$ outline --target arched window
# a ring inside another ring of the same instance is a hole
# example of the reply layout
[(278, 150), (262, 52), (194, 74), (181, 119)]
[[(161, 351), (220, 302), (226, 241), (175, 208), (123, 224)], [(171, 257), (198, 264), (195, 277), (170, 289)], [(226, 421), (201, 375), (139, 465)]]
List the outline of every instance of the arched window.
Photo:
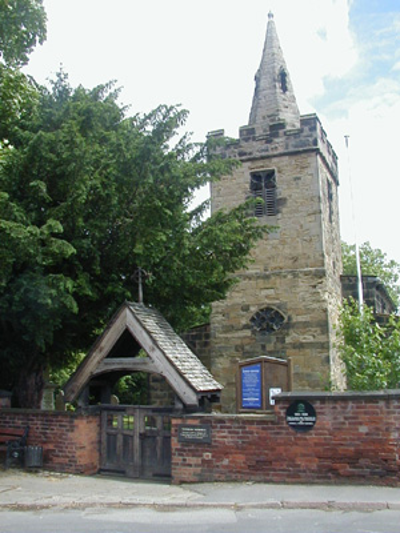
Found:
[(280, 329), (286, 320), (285, 316), (277, 309), (272, 307), (267, 307), (260, 310), (255, 313), (250, 320), (251, 325), (254, 331), (268, 334), (273, 333)]

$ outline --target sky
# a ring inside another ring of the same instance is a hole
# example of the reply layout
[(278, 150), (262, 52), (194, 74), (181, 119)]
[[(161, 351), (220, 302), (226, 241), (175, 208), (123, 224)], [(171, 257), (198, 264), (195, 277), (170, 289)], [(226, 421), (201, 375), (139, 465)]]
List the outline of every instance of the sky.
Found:
[[(400, 264), (399, 218), (400, 176), (398, 157), (400, 148), (400, 0), (201, 0), (44, 0), (48, 21), (48, 40), (33, 52), (26, 71), (43, 84), (61, 68), (68, 74), (72, 86), (82, 85), (88, 89), (114, 79), (121, 89), (121, 103), (128, 105), (130, 114), (149, 112), (160, 104), (180, 104), (191, 113), (186, 127), (197, 141), (204, 141), (209, 130), (224, 129), (227, 136), (238, 137), (239, 127), (247, 124), (254, 87), (254, 77), (260, 62), (269, 11), (273, 12), (278, 34), (301, 114), (317, 113), (339, 159), (341, 237), (347, 243), (370, 241), (373, 247), (381, 249)], [(345, 144), (346, 134), (349, 138), (348, 149)]]

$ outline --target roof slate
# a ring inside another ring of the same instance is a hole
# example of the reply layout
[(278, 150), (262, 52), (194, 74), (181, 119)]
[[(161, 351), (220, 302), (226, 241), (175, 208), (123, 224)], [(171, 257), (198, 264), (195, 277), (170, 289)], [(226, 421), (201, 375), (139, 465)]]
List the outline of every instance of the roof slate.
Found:
[(215, 380), (211, 374), (205, 367), (198, 358), (188, 347), (172, 328), (165, 318), (156, 309), (147, 307), (142, 304), (128, 302), (127, 306), (129, 310), (135, 317), (149, 334), (168, 360), (173, 364), (181, 375), (193, 388), (196, 392), (200, 393), (218, 391), (222, 390), (222, 385)]

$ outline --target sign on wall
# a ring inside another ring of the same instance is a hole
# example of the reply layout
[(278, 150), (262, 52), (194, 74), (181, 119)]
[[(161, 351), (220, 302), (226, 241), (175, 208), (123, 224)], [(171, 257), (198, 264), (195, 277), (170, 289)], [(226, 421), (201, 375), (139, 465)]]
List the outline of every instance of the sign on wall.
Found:
[(242, 394), (241, 407), (244, 409), (261, 409), (262, 405), (261, 370), (261, 363), (250, 365), (241, 368), (241, 386)]
[(304, 400), (296, 400), (289, 405), (286, 412), (286, 421), (289, 426), (293, 429), (298, 432), (306, 432), (311, 430), (314, 426), (316, 422), (316, 413), (314, 407), (308, 401)]
[(253, 412), (265, 413), (273, 411), (275, 403), (274, 397), (283, 391), (291, 390), (291, 366), (290, 359), (286, 360), (268, 356), (262, 356), (246, 360), (238, 363), (238, 370), (236, 375), (237, 387), (237, 401), (236, 403), (238, 412)]
[(182, 425), (182, 424), (178, 426), (178, 442), (195, 443), (211, 443), (211, 426), (206, 424), (202, 425)]
[(275, 401), (274, 397), (282, 392), (282, 388), (280, 387), (274, 387), (269, 389), (269, 402), (271, 406), (275, 405)]

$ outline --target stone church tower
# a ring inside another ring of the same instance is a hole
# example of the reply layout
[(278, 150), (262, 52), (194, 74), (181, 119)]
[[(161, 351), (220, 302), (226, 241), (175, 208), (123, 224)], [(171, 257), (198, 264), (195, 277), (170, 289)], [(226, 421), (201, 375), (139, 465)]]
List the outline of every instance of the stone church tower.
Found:
[[(240, 160), (241, 164), (233, 173), (212, 184), (211, 193), (212, 212), (221, 209), (229, 209), (243, 202), (250, 196), (260, 198), (253, 211), (262, 223), (276, 227), (253, 250), (253, 261), (247, 270), (238, 273), (240, 281), (230, 292), (226, 299), (214, 304), (211, 319), (211, 370), (216, 379), (224, 385), (222, 408), (227, 411), (235, 411), (237, 362), (263, 355), (286, 359), (291, 357), (294, 389), (322, 390), (331, 384), (341, 387), (340, 363), (335, 350), (335, 325), (341, 300), (341, 248), (339, 231), (337, 158), (316, 115), (300, 115), (290, 78), (280, 46), (273, 17), (270, 12), (261, 63), (255, 78), (255, 89), (248, 125), (240, 128), (238, 139), (217, 150), (220, 155)], [(208, 135), (222, 138), (224, 131), (220, 130)]]

